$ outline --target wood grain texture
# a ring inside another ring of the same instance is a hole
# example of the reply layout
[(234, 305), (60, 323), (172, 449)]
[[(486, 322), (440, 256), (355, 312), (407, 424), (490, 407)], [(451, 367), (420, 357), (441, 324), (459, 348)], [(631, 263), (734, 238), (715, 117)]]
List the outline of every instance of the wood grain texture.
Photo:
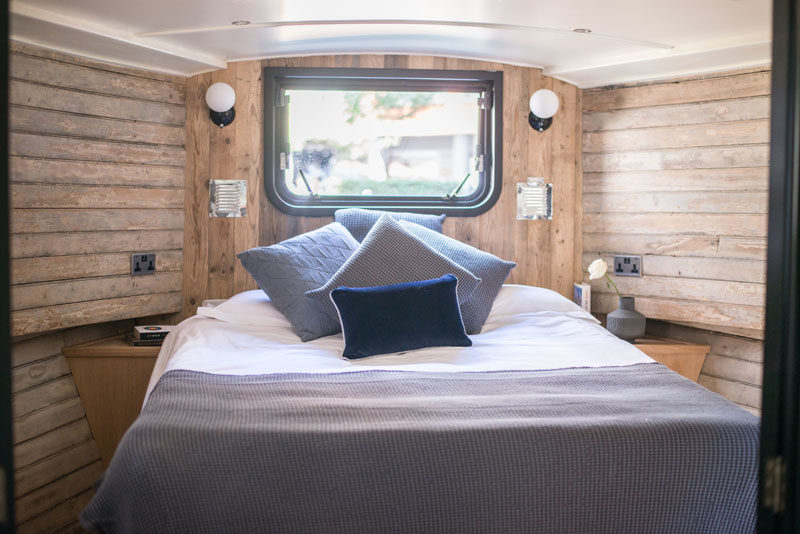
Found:
[(19, 284), (27, 284), (36, 282), (88, 278), (118, 275), (127, 275), (131, 284), (144, 284), (149, 282), (136, 282), (143, 278), (150, 278), (161, 272), (180, 271), (183, 266), (183, 257), (181, 251), (151, 251), (156, 253), (156, 274), (137, 277), (130, 276), (131, 263), (130, 254), (124, 253), (92, 254), (69, 256), (61, 256), (30, 258), (21, 258), (12, 260), (11, 267), (12, 278)]
[(91, 254), (111, 252), (140, 252), (143, 245), (147, 245), (147, 251), (162, 250), (181, 250), (183, 243), (183, 229), (153, 230), (74, 232), (61, 232), (30, 234), (16, 234), (11, 236), (11, 258), (30, 258), (56, 256)]
[(52, 86), (47, 86), (16, 80), (9, 80), (9, 103), (14, 105), (110, 118), (182, 126), (185, 121), (184, 105), (179, 105), (150, 102), (84, 92)]
[(10, 127), (12, 131), (21, 131), (40, 134), (79, 137), (93, 139), (179, 146), (183, 145), (185, 135), (183, 126), (171, 126), (132, 121), (92, 117), (61, 112), (20, 107), (14, 107), (10, 117)]
[(184, 173), (183, 168), (172, 166), (137, 165), (114, 162), (95, 162), (37, 159), (18, 157), (10, 157), (11, 182), (21, 182), (71, 184), (92, 184), (130, 186), (183, 187)]
[(648, 321), (647, 329), (648, 334), (710, 345), (710, 352), (703, 366), (699, 382), (706, 387), (726, 397), (759, 416), (760, 413), (763, 366), (763, 342), (755, 340), (659, 321)]
[[(649, 255), (645, 254), (642, 258), (643, 265), (642, 269), (646, 272), (647, 276), (658, 276), (673, 277), (679, 279), (703, 279), (713, 281), (751, 282), (761, 284), (766, 283), (766, 276), (764, 262), (759, 260), (697, 257), (680, 257), (664, 255)], [(583, 257), (584, 271), (590, 263), (599, 257), (604, 259), (611, 266), (614, 258), (610, 255), (594, 254), (586, 252)]]
[(135, 68), (112, 64), (55, 51), (11, 40), (9, 43), (9, 51), (17, 54), (48, 59), (66, 63), (72, 65), (79, 65), (110, 73), (129, 75), (144, 78), (150, 80), (156, 80), (179, 85), (184, 85), (186, 77), (152, 71), (144, 71)]
[(696, 169), (635, 172), (611, 172), (583, 173), (583, 189), (585, 193), (624, 192), (628, 191), (645, 192), (682, 191), (714, 192), (719, 191), (766, 191), (768, 171), (768, 167), (749, 167), (751, 168)]
[(183, 190), (175, 188), (150, 188), (126, 186), (96, 186), (53, 184), (12, 184), (10, 190), (12, 207), (23, 208), (58, 208), (69, 205), (75, 208), (142, 208), (146, 209), (161, 208), (174, 208), (181, 209), (183, 205)]
[[(70, 498), (18, 525), (16, 529), (17, 534), (39, 534), (45, 532), (56, 532), (60, 534), (86, 533), (81, 527), (73, 521), (89, 503), (94, 494), (94, 490), (88, 490)], [(71, 530), (61, 530), (67, 527)]]
[(73, 374), (104, 466), (108, 466), (122, 436), (138, 415), (140, 411), (149, 379), (158, 353), (158, 347), (135, 347), (128, 345), (119, 337), (83, 345), (70, 347), (64, 351)]
[[(637, 296), (635, 301), (636, 309), (649, 318), (670, 321), (676, 320), (675, 317), (682, 317), (688, 322), (716, 327), (726, 327), (734, 329), (764, 329), (764, 306), (739, 305), (715, 302), (706, 302), (693, 299), (669, 299), (661, 297)], [(609, 313), (618, 307), (618, 298), (616, 294), (600, 293), (592, 296), (592, 310), (598, 313)]]
[(696, 383), (711, 346), (664, 338), (648, 336), (635, 340), (635, 346), (653, 359)]
[(769, 117), (770, 100), (768, 96), (738, 99), (728, 99), (684, 104), (662, 105), (625, 109), (618, 109), (602, 112), (587, 113), (584, 118), (583, 131), (588, 132), (603, 130), (607, 131), (664, 126), (680, 126), (692, 124), (700, 124), (765, 119)]
[[(769, 114), (769, 69), (752, 69), (740, 72), (721, 73), (690, 79), (668, 80), (624, 87), (583, 91), (583, 124), (583, 265), (600, 256), (608, 261), (614, 253), (643, 255), (643, 278), (617, 278), (623, 292), (637, 297), (637, 308), (649, 317), (739, 335), (763, 337), (767, 223)], [(603, 284), (594, 282), (598, 308), (613, 309), (616, 299)], [(728, 361), (712, 356), (707, 364), (716, 368)], [(713, 378), (730, 382), (732, 375)]]
[(693, 80), (671, 81), (620, 88), (588, 90), (584, 92), (583, 111), (602, 111), (689, 103), (770, 95), (770, 72), (766, 67), (763, 71), (742, 74), (722, 73), (716, 77)]
[(746, 192), (714, 191), (712, 195), (705, 191), (683, 191), (679, 192), (609, 192), (584, 194), (584, 213), (714, 213), (737, 214), (766, 214), (768, 198), (767, 192), (744, 191)]
[(21, 310), (12, 314), (12, 331), (16, 336), (51, 330), (73, 327), (79, 325), (120, 320), (143, 314), (167, 314), (179, 312), (181, 308), (181, 291), (174, 292), (112, 298)]
[(12, 393), (28, 389), (63, 376), (69, 374), (69, 368), (65, 359), (57, 355), (17, 367), (11, 370)]
[(678, 257), (737, 258), (766, 260), (766, 238), (729, 237), (724, 236), (672, 235), (650, 235), (611, 233), (606, 233), (602, 227), (598, 233), (585, 232), (583, 236), (584, 250), (588, 252), (624, 251), (636, 255), (646, 254), (667, 255)]
[(62, 347), (69, 340), (92, 340), (131, 329), (133, 321), (88, 326), (36, 336), (12, 344), (12, 388), (14, 437), (15, 491), (17, 515), (17, 532), (56, 532), (75, 523), (81, 510), (86, 504), (101, 471), (99, 451), (91, 433), (80, 398), (65, 358), (61, 354)]
[(96, 278), (28, 284), (15, 286), (12, 291), (11, 310), (19, 310), (85, 301), (94, 301), (123, 296), (143, 295), (168, 292), (182, 286), (182, 260), (172, 272), (159, 272), (146, 276), (132, 277), (126, 274), (122, 276), (107, 276)]
[(182, 147), (159, 145), (111, 142), (78, 138), (12, 132), (9, 139), (10, 155), (41, 158), (122, 163), (145, 165), (153, 164), (183, 167), (184, 163), (184, 151)]
[[(180, 294), (181, 287), (185, 149), (185, 80), (84, 60), (15, 43), (11, 57), (10, 105), (10, 186), (13, 307), (12, 334), (16, 336), (84, 324), (177, 311), (163, 296), (150, 299), (149, 295)], [(130, 278), (130, 252), (159, 252), (158, 262), (165, 272), (147, 281)]]
[[(74, 496), (94, 484), (103, 472), (102, 464), (97, 461), (69, 474), (42, 488), (36, 490), (16, 500), (15, 505), (16, 518), (19, 522), (23, 522), (51, 508), (51, 502), (62, 502)], [(80, 492), (75, 490), (81, 488)]]
[(87, 440), (27, 467), (17, 470), (14, 477), (15, 483), (14, 491), (17, 498), (46, 485), (66, 475), (99, 459), (98, 447), (93, 440)]
[(15, 468), (19, 469), (32, 464), (39, 460), (46, 458), (64, 449), (93, 438), (87, 420), (83, 417), (71, 423), (59, 427), (54, 430), (46, 432), (36, 437), (16, 445), (13, 452)]
[(183, 228), (183, 209), (101, 209), (83, 210), (61, 209), (11, 209), (11, 226), (13, 234), (97, 231), (114, 231), (179, 229)]
[(71, 58), (60, 60), (23, 54), (11, 55), (9, 76), (14, 79), (90, 92), (136, 99), (177, 104), (185, 104), (185, 86), (182, 80), (172, 83), (166, 83), (162, 80), (143, 77), (141, 73), (130, 75), (109, 76), (105, 66), (98, 68), (77, 64)]
[[(270, 204), (263, 190), (262, 129), (263, 105), (261, 70), (264, 66), (344, 67), (501, 70), (504, 75), (503, 190), (497, 204), (481, 216), (463, 218), (449, 217), (444, 224), (444, 233), (518, 264), (509, 277), (509, 282), (540, 285), (570, 296), (575, 277), (580, 275), (580, 249), (581, 223), (580, 92), (574, 86), (542, 76), (541, 70), (472, 60), (423, 56), (362, 55), (284, 58), (232, 63), (226, 71), (194, 76), (187, 81), (187, 154), (184, 301), (182, 317), (190, 316), (204, 298), (221, 298), (256, 286), (235, 259), (235, 254), (253, 246), (273, 244), (303, 232), (318, 228), (332, 221), (332, 217), (294, 217), (280, 212)], [(248, 216), (240, 219), (208, 219), (207, 214), (207, 180), (216, 177), (234, 177), (248, 180)], [(528, 176), (543, 176), (555, 185), (555, 215), (553, 221), (516, 221), (516, 185)], [(215, 130), (209, 126), (203, 95), (209, 83), (222, 79), (234, 85), (237, 95), (237, 118), (230, 127)], [(535, 132), (527, 125), (528, 101), (531, 92), (542, 87), (552, 88), (562, 101), (557, 121), (544, 133)]]
[(589, 132), (583, 134), (583, 153), (604, 152), (619, 150), (636, 150), (735, 145), (758, 143), (767, 143), (769, 139), (769, 120), (755, 120), (705, 124), (677, 125), (664, 127), (635, 128), (620, 130)]

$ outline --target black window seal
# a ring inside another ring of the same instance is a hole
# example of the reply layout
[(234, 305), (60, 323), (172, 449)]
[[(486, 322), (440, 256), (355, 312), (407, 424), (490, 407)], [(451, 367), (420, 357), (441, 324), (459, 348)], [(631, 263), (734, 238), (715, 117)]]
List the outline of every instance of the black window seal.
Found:
[[(270, 202), (282, 212), (298, 216), (330, 216), (338, 209), (353, 207), (379, 209), (389, 211), (409, 211), (466, 217), (476, 216), (489, 210), (498, 201), (502, 189), (503, 71), (347, 68), (266, 67), (263, 71), (264, 83), (264, 187)], [(437, 196), (377, 196), (373, 197), (355, 196), (301, 196), (290, 192), (286, 187), (280, 167), (280, 154), (288, 151), (279, 149), (278, 142), (285, 129), (285, 117), (282, 111), (282, 88), (328, 88), (345, 89), (349, 86), (361, 88), (439, 90), (487, 92), (491, 100), (484, 117), (487, 127), (483, 128), (481, 143), (484, 147), (484, 174), (479, 189), (470, 196), (451, 199)]]

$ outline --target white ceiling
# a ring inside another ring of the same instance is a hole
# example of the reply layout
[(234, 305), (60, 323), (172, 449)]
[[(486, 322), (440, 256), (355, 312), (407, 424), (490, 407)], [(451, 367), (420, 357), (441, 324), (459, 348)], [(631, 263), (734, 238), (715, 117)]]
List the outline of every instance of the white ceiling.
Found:
[[(544, 68), (544, 73), (584, 87), (588, 87), (769, 64), (770, 60), (771, 0), (392, 0), (94, 0), (16, 0), (11, 3), (11, 35), (14, 40), (116, 63), (183, 75), (224, 68), (228, 62), (254, 58), (341, 53), (384, 53), (442, 55), (491, 60)], [(247, 27), (230, 24), (238, 19), (252, 22)], [(590, 28), (593, 33), (581, 34), (571, 31), (576, 28)]]

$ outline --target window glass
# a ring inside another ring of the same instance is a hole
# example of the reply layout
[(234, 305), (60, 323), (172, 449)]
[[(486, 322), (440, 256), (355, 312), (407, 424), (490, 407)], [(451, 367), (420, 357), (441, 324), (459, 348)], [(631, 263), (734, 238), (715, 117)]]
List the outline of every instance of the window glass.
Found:
[(478, 93), (449, 92), (353, 91), (292, 89), (285, 92), (288, 98), (289, 142), (291, 156), (284, 177), (288, 190), (297, 195), (307, 194), (307, 188), (300, 175), (301, 171), (313, 192), (322, 196), (445, 196), (456, 190), (466, 176), (471, 175), (458, 192), (458, 196), (467, 197), (477, 190), (479, 176), (474, 171), (479, 121)]

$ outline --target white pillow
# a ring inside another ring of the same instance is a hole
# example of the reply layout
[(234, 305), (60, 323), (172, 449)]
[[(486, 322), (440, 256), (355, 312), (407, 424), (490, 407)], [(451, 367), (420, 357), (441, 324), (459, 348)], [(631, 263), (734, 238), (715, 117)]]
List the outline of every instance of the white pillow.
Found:
[(196, 310), (198, 316), (217, 319), (225, 322), (259, 326), (282, 326), (291, 327), (284, 314), (279, 311), (262, 290), (250, 290), (235, 295), (224, 302), (214, 307), (200, 307)]
[(556, 292), (545, 288), (523, 285), (507, 284), (502, 287), (495, 300), (487, 322), (498, 320), (521, 313), (534, 313), (551, 312), (568, 315), (572, 317), (588, 320), (596, 324), (601, 324), (596, 318), (575, 303)]

